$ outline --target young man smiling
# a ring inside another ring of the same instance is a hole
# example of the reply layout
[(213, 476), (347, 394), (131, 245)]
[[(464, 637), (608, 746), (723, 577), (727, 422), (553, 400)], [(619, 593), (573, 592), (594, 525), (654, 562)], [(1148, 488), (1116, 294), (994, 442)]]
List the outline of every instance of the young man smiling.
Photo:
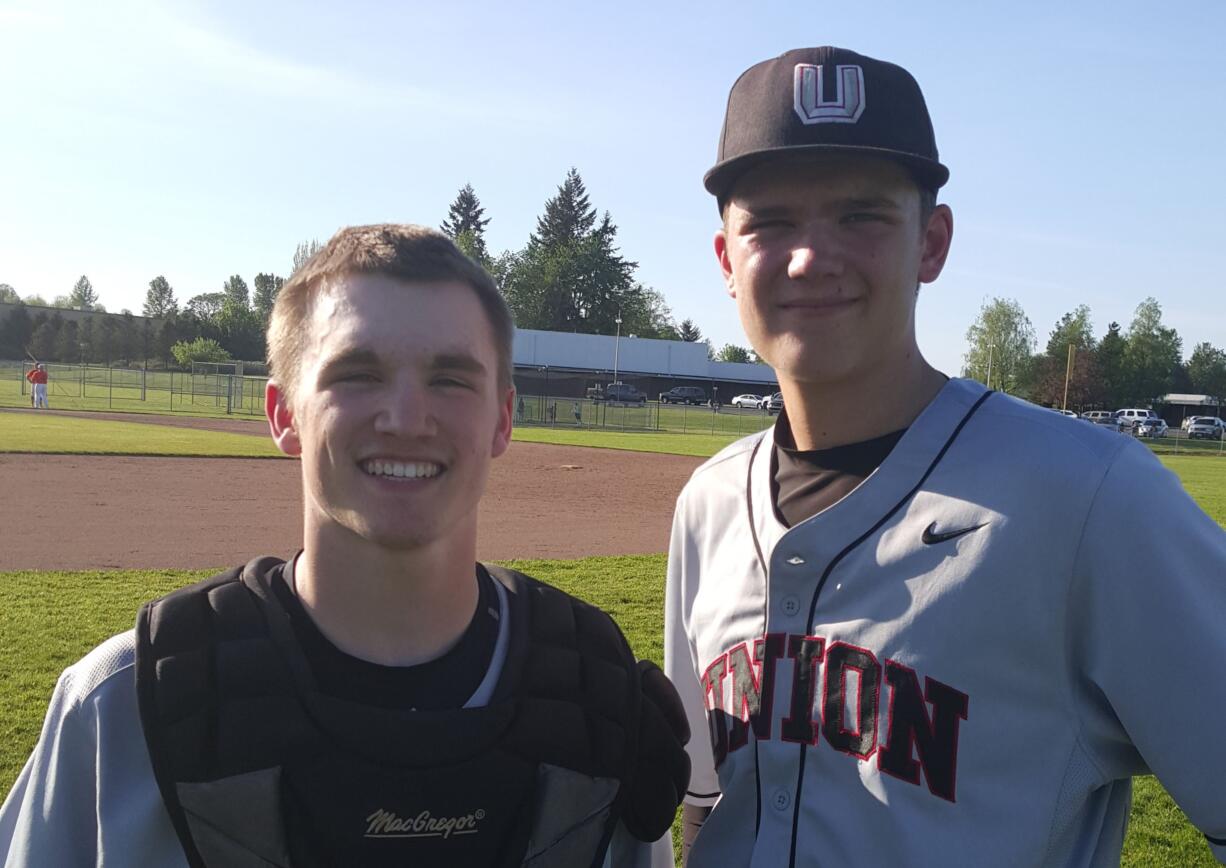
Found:
[(510, 314), (488, 275), (436, 231), (382, 224), (341, 230), (279, 293), (269, 330), (268, 420), (277, 446), (300, 460), (304, 503), (303, 551), (288, 561), (264, 557), (144, 606), (135, 631), (113, 638), (63, 673), (39, 743), (0, 814), (0, 856), (5, 865), (312, 866), (637, 866), (649, 859), (648, 844), (669, 828), (688, 777), (683, 713), (668, 681), (650, 664), (637, 664), (619, 630), (604, 613), (522, 574), (476, 563), (477, 511), (492, 461), (509, 447), (513, 408)]
[[(665, 664), (691, 718), (693, 771), (684, 809), (689, 866), (940, 865), (1089, 866), (1117, 864), (1128, 817), (1131, 776), (1153, 771), (1226, 860), (1225, 742), (1219, 737), (1226, 696), (1219, 670), (1226, 648), (1226, 535), (1137, 442), (939, 373), (924, 360), (915, 337), (918, 288), (938, 278), (950, 249), (953, 216), (934, 196), (946, 180), (920, 87), (904, 69), (839, 48), (792, 50), (749, 69), (732, 87), (717, 162), (704, 179), (723, 217), (714, 252), (751, 344), (777, 372), (785, 406), (774, 428), (731, 445), (697, 470), (678, 500), (668, 565)], [(1148, 508), (1133, 505), (1143, 489)]]

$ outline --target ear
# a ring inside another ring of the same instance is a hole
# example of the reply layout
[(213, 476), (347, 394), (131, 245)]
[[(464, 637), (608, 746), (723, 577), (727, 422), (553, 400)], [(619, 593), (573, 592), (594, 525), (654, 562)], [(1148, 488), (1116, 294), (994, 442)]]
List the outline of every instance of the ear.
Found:
[(728, 254), (728, 243), (726, 230), (722, 228), (716, 231), (714, 238), (714, 250), (730, 297), (736, 299), (736, 290), (732, 268)]
[(496, 458), (505, 453), (511, 441), (512, 426), (516, 396), (516, 389), (512, 386), (507, 392), (498, 409), (499, 418), (492, 443), (491, 457)]
[(948, 205), (938, 204), (930, 217), (923, 237), (923, 249), (918, 277), (921, 283), (930, 283), (936, 280), (944, 267), (951, 245), (953, 229), (952, 212)]
[(302, 449), (292, 414), (285, 395), (280, 386), (270, 379), (266, 384), (265, 397), (265, 408), (272, 438), (277, 446), (284, 454), (294, 457), (300, 456)]

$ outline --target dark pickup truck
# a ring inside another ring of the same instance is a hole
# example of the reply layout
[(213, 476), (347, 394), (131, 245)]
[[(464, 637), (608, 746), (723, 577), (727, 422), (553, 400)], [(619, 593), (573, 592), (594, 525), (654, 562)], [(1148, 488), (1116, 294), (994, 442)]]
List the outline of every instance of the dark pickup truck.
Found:
[(620, 382), (614, 382), (603, 388), (598, 385), (587, 389), (586, 396), (593, 401), (603, 401), (611, 403), (632, 403), (645, 404), (648, 396), (633, 385)]

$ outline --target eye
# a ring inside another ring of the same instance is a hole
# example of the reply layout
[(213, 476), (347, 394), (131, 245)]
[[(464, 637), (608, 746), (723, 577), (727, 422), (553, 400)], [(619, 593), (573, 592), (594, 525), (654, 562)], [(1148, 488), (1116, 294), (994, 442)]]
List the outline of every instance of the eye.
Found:
[(432, 385), (449, 388), (471, 389), (472, 385), (466, 380), (455, 376), (445, 375), (438, 375), (431, 381)]
[(846, 225), (854, 224), (890, 223), (891, 219), (888, 215), (882, 212), (862, 211), (857, 212), (849, 212), (841, 217), (841, 222)]

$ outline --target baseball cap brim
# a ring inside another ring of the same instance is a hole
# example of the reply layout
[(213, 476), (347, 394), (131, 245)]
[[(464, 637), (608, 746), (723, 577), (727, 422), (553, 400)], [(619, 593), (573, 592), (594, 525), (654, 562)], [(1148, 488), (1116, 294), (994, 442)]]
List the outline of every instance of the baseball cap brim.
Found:
[(741, 155), (717, 164), (704, 175), (703, 181), (705, 189), (723, 203), (738, 178), (753, 168), (772, 161), (785, 158), (791, 159), (830, 154), (851, 154), (880, 157), (901, 163), (911, 172), (921, 187), (935, 191), (947, 182), (950, 174), (948, 168), (937, 161), (906, 152), (882, 148), (825, 144), (817, 144), (805, 146), (790, 146), (764, 149)]

